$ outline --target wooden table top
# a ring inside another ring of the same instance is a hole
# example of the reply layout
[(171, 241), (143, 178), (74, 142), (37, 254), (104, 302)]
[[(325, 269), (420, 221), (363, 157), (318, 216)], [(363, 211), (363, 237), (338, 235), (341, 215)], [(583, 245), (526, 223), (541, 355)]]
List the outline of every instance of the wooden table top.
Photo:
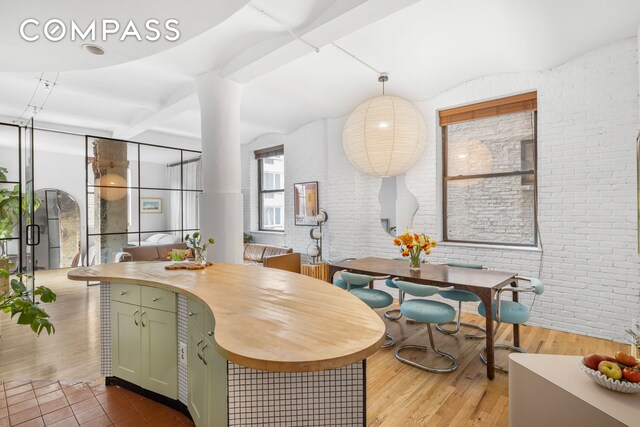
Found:
[(372, 275), (388, 275), (420, 283), (432, 284), (438, 286), (451, 286), (488, 289), (501, 287), (512, 282), (517, 273), (455, 267), (444, 265), (422, 264), (419, 272), (410, 270), (409, 261), (374, 257), (369, 257), (332, 264), (331, 267)]
[(261, 370), (285, 372), (315, 371), (333, 369), (361, 361), (376, 352), (384, 341), (385, 325), (378, 315), (355, 296), (317, 279), (286, 271), (260, 267), (217, 263), (205, 270), (193, 271), (168, 271), (164, 269), (166, 262), (126, 262), (79, 268), (68, 272), (69, 279), (83, 281), (118, 282), (158, 287), (176, 292), (198, 300), (210, 308), (216, 321), (215, 338), (218, 352), (228, 360), (243, 366)]

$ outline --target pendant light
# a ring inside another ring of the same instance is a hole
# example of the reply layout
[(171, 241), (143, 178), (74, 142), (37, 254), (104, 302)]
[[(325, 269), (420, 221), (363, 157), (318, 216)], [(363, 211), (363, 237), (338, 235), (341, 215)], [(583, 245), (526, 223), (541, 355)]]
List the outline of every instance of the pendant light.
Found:
[(108, 173), (97, 179), (96, 180), (95, 184), (98, 188), (100, 198), (109, 201), (113, 201), (120, 200), (126, 197), (128, 193), (127, 184), (127, 180), (118, 174), (114, 173)]
[(404, 173), (414, 165), (423, 153), (426, 145), (426, 123), (420, 111), (411, 103), (405, 99), (397, 96), (385, 95), (384, 90), (384, 83), (389, 80), (387, 74), (382, 72), (377, 80), (382, 83), (382, 95), (370, 99), (362, 103), (351, 113), (346, 122), (343, 131), (343, 147), (346, 155), (351, 164), (358, 170), (363, 173), (374, 176), (383, 177), (395, 176)]

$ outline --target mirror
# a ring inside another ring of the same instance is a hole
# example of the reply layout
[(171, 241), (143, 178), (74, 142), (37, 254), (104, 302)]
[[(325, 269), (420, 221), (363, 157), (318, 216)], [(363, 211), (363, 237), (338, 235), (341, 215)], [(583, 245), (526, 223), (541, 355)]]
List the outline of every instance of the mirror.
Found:
[(41, 202), (40, 208), (36, 210), (34, 221), (40, 228), (40, 244), (35, 247), (36, 269), (54, 269), (70, 267), (75, 267), (79, 265), (81, 250), (81, 217), (79, 205), (73, 197), (64, 191), (56, 189), (40, 189), (36, 191), (36, 196)]
[(382, 182), (379, 194), (379, 201), (381, 206), (380, 215), (380, 219), (382, 227), (387, 233), (393, 237), (404, 232), (405, 229), (412, 228), (413, 218), (418, 208), (418, 202), (415, 196), (409, 190), (406, 184), (406, 175), (402, 174), (394, 177), (388, 177), (382, 178)]

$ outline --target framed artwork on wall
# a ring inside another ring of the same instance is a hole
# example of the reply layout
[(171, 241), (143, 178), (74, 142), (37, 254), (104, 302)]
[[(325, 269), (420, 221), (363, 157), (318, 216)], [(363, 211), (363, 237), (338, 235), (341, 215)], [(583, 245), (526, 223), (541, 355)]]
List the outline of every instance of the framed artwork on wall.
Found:
[(162, 213), (162, 198), (140, 198), (141, 208), (141, 213), (146, 214), (157, 214)]
[(318, 213), (318, 181), (312, 182), (298, 183), (294, 184), (294, 211), (295, 225), (304, 226), (311, 226), (318, 225), (316, 217)]

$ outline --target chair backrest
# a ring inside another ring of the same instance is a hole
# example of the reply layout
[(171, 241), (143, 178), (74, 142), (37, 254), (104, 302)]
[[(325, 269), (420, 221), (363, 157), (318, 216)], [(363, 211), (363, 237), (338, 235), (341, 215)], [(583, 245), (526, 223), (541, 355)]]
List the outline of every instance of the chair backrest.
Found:
[(367, 275), (353, 273), (345, 271), (340, 272), (342, 278), (348, 285), (357, 286), (361, 286), (369, 284), (373, 279), (371, 276)]
[(435, 286), (428, 285), (424, 285), (398, 280), (394, 282), (398, 288), (406, 293), (414, 296), (418, 296), (425, 297), (432, 296), (440, 292), (440, 288)]
[(473, 263), (451, 262), (453, 263), (448, 263), (445, 265), (452, 267), (466, 268), (473, 269), (482, 269), (484, 268), (482, 264), (474, 263)]

